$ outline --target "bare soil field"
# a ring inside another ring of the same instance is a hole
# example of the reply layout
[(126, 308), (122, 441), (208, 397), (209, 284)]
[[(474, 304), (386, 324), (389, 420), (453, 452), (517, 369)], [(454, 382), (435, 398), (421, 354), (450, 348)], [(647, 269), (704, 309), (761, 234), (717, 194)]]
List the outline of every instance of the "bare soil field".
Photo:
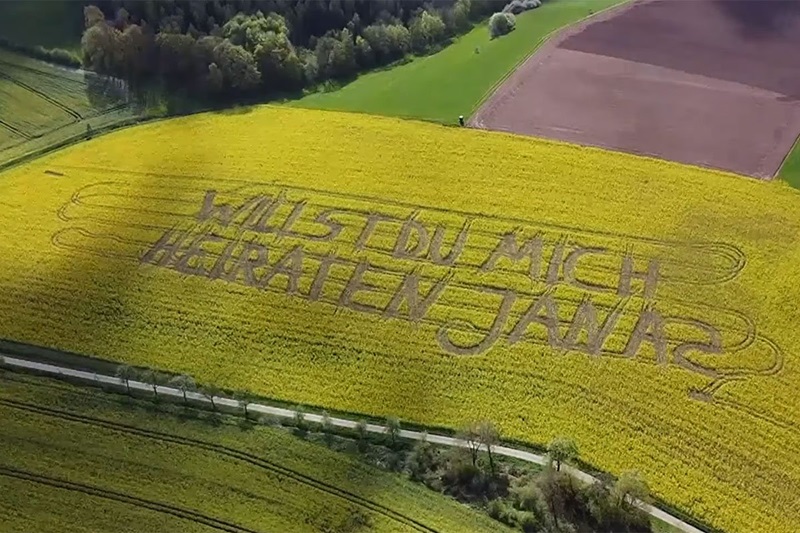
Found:
[(604, 13), (566, 30), (541, 49), (504, 83), (470, 121), (473, 126), (554, 138), (737, 172), (761, 178), (772, 178), (800, 132), (800, 64), (796, 52), (800, 47), (800, 1), (706, 0), (641, 0)]

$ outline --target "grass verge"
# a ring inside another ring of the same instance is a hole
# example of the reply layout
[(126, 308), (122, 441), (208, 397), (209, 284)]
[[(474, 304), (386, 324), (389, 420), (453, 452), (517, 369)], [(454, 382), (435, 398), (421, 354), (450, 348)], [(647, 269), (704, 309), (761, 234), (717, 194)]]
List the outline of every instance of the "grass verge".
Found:
[(778, 178), (779, 178), (785, 181), (794, 188), (800, 189), (800, 138), (798, 138), (789, 154), (787, 156), (778, 172)]

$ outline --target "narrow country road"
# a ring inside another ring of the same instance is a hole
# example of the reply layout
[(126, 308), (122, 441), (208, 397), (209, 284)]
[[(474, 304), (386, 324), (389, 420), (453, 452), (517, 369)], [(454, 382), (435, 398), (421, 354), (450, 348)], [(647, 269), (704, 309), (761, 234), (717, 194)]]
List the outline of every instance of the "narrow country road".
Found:
[[(13, 357), (0, 355), (0, 361), (9, 367), (31, 370), (41, 373), (57, 376), (64, 376), (124, 388), (124, 384), (117, 376), (112, 376), (30, 361)], [(652, 505), (639, 502), (639, 506), (650, 515), (686, 533), (704, 533), (703, 531)], [(447, 446), (468, 447), (465, 442), (449, 436), (401, 429), (400, 437), (412, 440), (426, 440), (431, 443)], [(526, 451), (504, 446), (497, 446), (492, 449), (496, 454), (542, 465), (547, 463), (547, 457)], [(248, 405), (248, 411), (285, 418), (293, 418), (296, 414), (295, 410), (253, 403)], [(582, 482), (591, 483), (597, 481), (596, 477), (564, 464), (565, 470)], [(354, 429), (358, 424), (354, 420), (330, 417), (330, 423), (335, 426)], [(158, 393), (167, 396), (182, 398), (184, 394), (179, 389), (158, 385), (157, 389)], [(239, 406), (239, 401), (228, 397), (214, 396), (215, 404), (235, 408)], [(130, 380), (128, 384), (131, 389), (146, 391), (153, 391), (153, 386), (147, 383)], [(201, 393), (187, 392), (186, 397), (197, 401), (210, 403), (209, 399)], [(377, 424), (367, 424), (367, 431), (374, 433), (385, 433), (387, 427)], [(322, 415), (305, 413), (305, 420), (316, 423), (322, 422)]]

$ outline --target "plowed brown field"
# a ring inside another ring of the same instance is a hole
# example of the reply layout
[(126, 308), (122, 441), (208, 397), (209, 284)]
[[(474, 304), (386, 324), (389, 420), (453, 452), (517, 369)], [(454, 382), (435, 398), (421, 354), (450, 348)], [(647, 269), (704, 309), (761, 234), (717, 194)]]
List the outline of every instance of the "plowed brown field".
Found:
[(764, 178), (773, 177), (800, 132), (800, 65), (796, 51), (800, 49), (800, 1), (705, 0), (644, 0), (613, 10), (564, 31), (532, 57), (502, 85), (471, 120), (474, 126), (542, 136), (723, 169)]

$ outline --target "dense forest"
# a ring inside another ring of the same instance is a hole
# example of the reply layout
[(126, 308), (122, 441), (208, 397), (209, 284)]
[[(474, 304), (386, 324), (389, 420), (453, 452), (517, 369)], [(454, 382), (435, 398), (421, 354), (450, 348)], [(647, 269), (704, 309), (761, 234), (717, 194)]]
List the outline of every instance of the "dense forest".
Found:
[(470, 29), (472, 23), (504, 8), (506, 0), (194, 0), (99, 0), (84, 7), (85, 31), (82, 40), (82, 61), (87, 68), (127, 80), (132, 87), (157, 87), (205, 98), (228, 98), (250, 94), (294, 91), (329, 80), (345, 79), (361, 71), (401, 60), (411, 54), (425, 54), (442, 46), (451, 38)]

